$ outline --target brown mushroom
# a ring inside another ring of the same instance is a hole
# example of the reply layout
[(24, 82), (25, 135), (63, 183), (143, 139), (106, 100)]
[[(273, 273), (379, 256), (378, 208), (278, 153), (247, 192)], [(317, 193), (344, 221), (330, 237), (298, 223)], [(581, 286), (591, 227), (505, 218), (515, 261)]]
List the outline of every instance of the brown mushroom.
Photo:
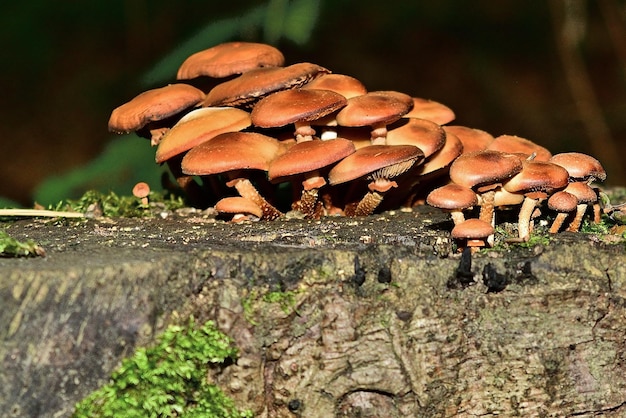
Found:
[(229, 196), (221, 199), (215, 204), (214, 208), (219, 214), (230, 215), (231, 222), (240, 222), (250, 220), (259, 220), (263, 215), (263, 210), (255, 203), (251, 200), (241, 196)]
[(563, 190), (573, 195), (577, 198), (578, 202), (574, 218), (570, 223), (567, 229), (570, 232), (575, 232), (579, 230), (585, 213), (589, 204), (597, 204), (597, 196), (596, 191), (585, 182), (575, 182), (567, 184), (569, 185)]
[(140, 199), (142, 205), (146, 206), (147, 204), (148, 206), (148, 197), (150, 193), (150, 189), (149, 185), (145, 182), (139, 182), (137, 183), (136, 183), (132, 190), (132, 194), (139, 199)]
[(330, 90), (340, 94), (347, 99), (365, 94), (368, 92), (362, 82), (355, 78), (347, 75), (330, 73), (332, 74), (325, 74), (317, 78), (302, 86), (302, 89), (313, 89)]
[(527, 157), (532, 156), (532, 159), (538, 161), (548, 161), (552, 156), (551, 152), (547, 149), (539, 145), (528, 139), (512, 135), (501, 135), (497, 137), (488, 145), (487, 149), (510, 153), (521, 153)]
[(540, 201), (546, 198), (555, 191), (566, 187), (568, 183), (568, 173), (563, 167), (546, 161), (526, 160), (522, 161), (523, 166), (522, 170), (504, 183), (503, 187), (507, 192), (523, 194), (525, 197), (519, 212), (518, 221), (519, 240), (526, 241), (529, 239), (532, 228), (531, 216)]
[(457, 136), (463, 145), (463, 153), (470, 153), (485, 150), (494, 139), (492, 135), (485, 131), (478, 129), (460, 125), (450, 125), (442, 127), (447, 134), (453, 134)]
[(207, 93), (203, 106), (222, 106), (249, 107), (252, 103), (265, 96), (277, 91), (300, 87), (319, 76), (331, 72), (327, 69), (313, 63), (300, 63), (285, 67), (272, 67), (260, 68), (249, 71), (236, 78), (217, 85)]
[(300, 142), (292, 146), (283, 154), (274, 159), (270, 164), (268, 171), (268, 179), (274, 183), (281, 182), (291, 178), (297, 177), (302, 179), (302, 188), (301, 197), (292, 205), (292, 209), (300, 212), (307, 218), (318, 218), (321, 214), (321, 209), (318, 204), (318, 190), (327, 183), (320, 171), (327, 168), (356, 151), (351, 141), (341, 138), (323, 141), (318, 139)]
[(247, 42), (226, 42), (193, 54), (182, 63), (177, 72), (177, 79), (191, 79), (202, 76), (221, 78), (236, 74), (240, 74), (261, 67), (281, 67), (284, 63), (284, 56), (280, 51), (271, 45)]
[(250, 171), (258, 171), (267, 172), (270, 162), (284, 151), (283, 145), (275, 139), (259, 133), (247, 132), (228, 132), (219, 135), (191, 149), (182, 160), (181, 166), (184, 174), (203, 176), (222, 174), (228, 178), (227, 186), (236, 188), (240, 195), (250, 200), (260, 207), (263, 211), (262, 220), (272, 220), (282, 216), (281, 212), (269, 203), (257, 190), (248, 177)]
[(367, 193), (359, 202), (354, 209), (346, 208), (346, 216), (360, 216), (372, 214), (382, 201), (385, 192), (398, 185), (394, 179), (407, 171), (415, 164), (420, 163), (423, 159), (423, 154), (419, 148), (409, 145), (372, 145), (360, 149), (346, 157), (331, 169), (328, 175), (329, 184), (336, 185), (363, 178), (369, 181)]
[(285, 126), (289, 124), (295, 124), (295, 131), (294, 135), (297, 142), (308, 141), (313, 139), (315, 131), (311, 126), (312, 122), (333, 113), (347, 105), (347, 99), (340, 94), (329, 90), (305, 89), (291, 89), (281, 91), (268, 95), (256, 103), (251, 113), (251, 120), (255, 126), (263, 128), (273, 128)]
[(118, 107), (112, 111), (108, 124), (109, 131), (120, 134), (138, 131), (150, 124), (167, 120), (167, 125), (157, 124), (150, 128), (155, 131), (151, 138), (153, 146), (157, 144), (163, 131), (170, 127), (169, 123), (170, 119), (200, 104), (205, 98), (204, 92), (188, 84), (178, 83), (145, 91), (128, 102)]
[(603, 182), (606, 178), (606, 173), (600, 162), (595, 158), (583, 153), (573, 152), (569, 152), (567, 153), (561, 153), (553, 155), (550, 161), (563, 167), (567, 170), (572, 181), (582, 181), (590, 183), (596, 181)]
[(451, 236), (458, 244), (459, 250), (469, 247), (472, 252), (477, 252), (480, 248), (490, 246), (488, 238), (494, 235), (495, 230), (490, 223), (479, 219), (472, 218), (460, 223), (453, 228), (451, 232)]
[(348, 99), (348, 104), (337, 113), (336, 118), (339, 125), (347, 127), (362, 127), (366, 126), (371, 127), (371, 145), (383, 145), (386, 143), (387, 129), (387, 125), (398, 120), (410, 110), (412, 106), (412, 100), (409, 96), (399, 92), (381, 91), (368, 93)]
[(450, 213), (455, 226), (466, 220), (463, 211), (469, 209), (478, 204), (478, 199), (475, 192), (470, 188), (452, 183), (450, 183), (433, 190), (428, 194), (426, 201), (429, 205), (443, 210)]
[(554, 193), (549, 197), (547, 202), (549, 208), (557, 213), (557, 215), (550, 226), (549, 233), (555, 234), (558, 233), (562, 225), (569, 215), (577, 209), (578, 201), (577, 197), (570, 193), (564, 190), (562, 190)]

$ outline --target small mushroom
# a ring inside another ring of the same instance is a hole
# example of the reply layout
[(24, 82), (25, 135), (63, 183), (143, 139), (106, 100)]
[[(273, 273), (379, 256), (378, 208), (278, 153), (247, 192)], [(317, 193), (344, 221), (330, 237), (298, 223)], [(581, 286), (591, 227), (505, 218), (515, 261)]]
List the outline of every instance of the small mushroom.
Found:
[(554, 193), (549, 197), (547, 202), (549, 209), (550, 209), (558, 213), (550, 226), (549, 233), (554, 234), (558, 233), (564, 222), (570, 214), (576, 211), (578, 203), (577, 197), (566, 191), (562, 190)]
[(495, 232), (495, 230), (490, 223), (484, 221), (479, 219), (471, 218), (460, 223), (453, 228), (451, 232), (451, 236), (458, 244), (459, 251), (469, 247), (472, 253), (476, 252), (481, 248), (490, 246), (488, 238), (492, 236)]
[(463, 211), (470, 209), (479, 203), (475, 192), (470, 188), (451, 183), (432, 190), (428, 195), (426, 201), (429, 205), (443, 210), (450, 213), (455, 226), (466, 220)]
[(141, 202), (142, 206), (147, 206), (148, 204), (148, 197), (150, 193), (150, 189), (149, 185), (145, 182), (139, 182), (133, 187), (132, 192), (133, 196), (137, 197)]
[(574, 218), (568, 226), (567, 231), (576, 232), (580, 229), (584, 215), (585, 214), (589, 204), (597, 204), (598, 198), (595, 190), (586, 183), (584, 182), (572, 182), (563, 190), (575, 196), (578, 202)]
[(263, 215), (263, 210), (255, 203), (249, 199), (241, 196), (230, 196), (220, 199), (215, 205), (215, 209), (219, 214), (232, 216), (230, 217), (231, 222), (239, 222), (252, 220), (253, 221), (259, 220)]

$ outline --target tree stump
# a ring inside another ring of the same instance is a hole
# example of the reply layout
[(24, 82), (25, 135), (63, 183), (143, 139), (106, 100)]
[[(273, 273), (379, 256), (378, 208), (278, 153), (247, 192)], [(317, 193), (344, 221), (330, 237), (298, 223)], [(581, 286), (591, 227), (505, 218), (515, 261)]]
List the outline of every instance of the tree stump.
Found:
[(471, 273), (456, 271), (463, 261), (448, 238), (451, 223), (444, 214), (424, 208), (365, 217), (278, 221), (232, 225), (197, 215), (148, 219), (106, 219), (60, 223), (24, 220), (8, 224), (7, 231), (18, 239), (32, 238), (46, 248), (46, 258), (0, 259), (0, 408), (5, 416), (70, 416), (75, 402), (104, 383), (123, 357), (130, 355), (136, 347), (147, 344), (168, 324), (193, 314), (198, 321), (214, 319), (220, 329), (234, 339), (241, 354), (236, 363), (207, 373), (242, 409), (249, 408), (259, 417), (335, 417), (615, 416), (626, 416), (626, 253), (624, 242), (597, 235), (562, 233), (540, 246), (499, 245), (497, 249), (473, 255)]

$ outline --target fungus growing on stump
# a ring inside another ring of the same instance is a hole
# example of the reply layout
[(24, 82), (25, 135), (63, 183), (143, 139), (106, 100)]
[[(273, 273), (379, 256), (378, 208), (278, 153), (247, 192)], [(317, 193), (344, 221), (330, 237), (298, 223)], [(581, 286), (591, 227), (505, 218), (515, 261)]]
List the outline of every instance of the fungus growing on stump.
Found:
[(478, 204), (478, 199), (475, 192), (470, 188), (452, 183), (450, 183), (433, 190), (428, 194), (426, 202), (431, 206), (441, 209), (450, 214), (455, 226), (465, 221), (465, 217), (463, 211), (469, 209)]
[(549, 233), (555, 234), (558, 233), (564, 222), (570, 214), (576, 211), (578, 203), (577, 197), (566, 191), (562, 190), (556, 192), (549, 197), (547, 202), (549, 209), (550, 209), (558, 213), (550, 226)]
[(259, 220), (263, 215), (263, 210), (255, 203), (249, 199), (241, 196), (229, 196), (221, 199), (216, 203), (214, 207), (217, 212), (222, 215), (230, 215), (230, 222), (254, 221)]
[(414, 146), (406, 145), (393, 146), (389, 145), (373, 145), (361, 148), (342, 160), (329, 171), (328, 180), (331, 185), (336, 185), (363, 178), (369, 181), (367, 193), (359, 202), (354, 209), (346, 207), (346, 216), (360, 216), (372, 214), (382, 201), (384, 193), (397, 185), (394, 179), (407, 171), (415, 164), (420, 163), (423, 159), (423, 154), (420, 149)]
[(222, 174), (228, 178), (227, 186), (236, 188), (240, 195), (253, 202), (262, 209), (262, 220), (272, 220), (282, 216), (281, 212), (269, 203), (257, 190), (249, 178), (254, 170), (266, 172), (269, 168), (270, 162), (284, 151), (283, 146), (275, 139), (258, 133), (246, 132), (229, 132), (218, 135), (211, 140), (199, 145), (190, 150), (182, 160), (182, 170), (184, 174), (202, 176)]

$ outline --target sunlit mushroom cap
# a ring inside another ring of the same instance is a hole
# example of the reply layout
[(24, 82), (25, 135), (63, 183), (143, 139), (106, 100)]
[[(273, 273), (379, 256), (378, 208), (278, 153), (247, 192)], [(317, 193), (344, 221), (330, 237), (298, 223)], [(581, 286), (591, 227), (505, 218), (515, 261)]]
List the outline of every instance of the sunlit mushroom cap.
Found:
[(444, 131), (456, 135), (463, 145), (463, 153), (470, 153), (485, 150), (494, 139), (492, 135), (485, 131), (460, 125), (449, 125), (443, 127)]
[(346, 107), (339, 111), (336, 118), (339, 125), (350, 127), (369, 126), (380, 124), (389, 124), (399, 119), (404, 115), (409, 112), (412, 106), (412, 100), (409, 95), (410, 102), (400, 96), (402, 93), (397, 92), (377, 91), (350, 98)]
[(429, 120), (441, 125), (447, 124), (455, 119), (455, 113), (447, 106), (435, 101), (423, 98), (413, 97), (413, 109), (403, 116), (404, 117), (416, 118)]
[(311, 81), (302, 87), (304, 89), (317, 89), (330, 90), (340, 94), (348, 99), (352, 97), (359, 96), (367, 93), (367, 89), (362, 82), (355, 78), (347, 75), (339, 74), (325, 74)]
[(449, 210), (458, 210), (472, 207), (478, 204), (478, 199), (476, 193), (471, 189), (467, 187), (452, 183), (450, 183), (433, 190), (428, 194), (426, 202), (431, 206), (442, 209)]
[(222, 133), (242, 130), (250, 126), (251, 122), (249, 113), (240, 109), (228, 107), (208, 107), (196, 109), (186, 115), (173, 126), (163, 137), (157, 148), (155, 159), (159, 164), (196, 146), (201, 143), (209, 140)]
[(600, 162), (595, 158), (583, 153), (573, 152), (555, 154), (550, 160), (550, 161), (563, 167), (567, 170), (571, 178), (578, 181), (585, 181), (589, 180), (596, 181), (604, 181), (606, 178), (606, 173)]
[(272, 160), (284, 151), (283, 147), (279, 141), (271, 137), (259, 133), (245, 132), (228, 132), (219, 135), (210, 140), (195, 147), (188, 152), (182, 160), (181, 166), (184, 173), (191, 175), (205, 175), (225, 173), (231, 171), (253, 169), (267, 171)]
[(447, 132), (444, 146), (440, 150), (429, 156), (419, 168), (418, 174), (423, 176), (428, 175), (435, 175), (436, 173), (440, 173), (446, 170), (452, 163), (463, 152), (463, 145), (456, 135)]
[(530, 140), (518, 136), (510, 135), (500, 135), (493, 140), (486, 149), (501, 151), (507, 153), (519, 153), (527, 156), (534, 155), (534, 161), (548, 161), (552, 156), (551, 152), (546, 148), (537, 144)]
[(569, 176), (567, 171), (559, 165), (544, 161), (526, 160), (522, 161), (523, 166), (522, 170), (504, 183), (503, 188), (512, 193), (525, 193), (539, 191), (550, 193), (556, 190), (565, 188), (568, 184)]
[(331, 185), (340, 184), (363, 177), (369, 180), (375, 180), (380, 178), (391, 179), (396, 177), (405, 172), (415, 164), (423, 161), (423, 154), (419, 148), (409, 145), (400, 145), (396, 146), (386, 145), (372, 145), (359, 149), (339, 162), (330, 171), (328, 175), (328, 180)]
[(126, 103), (113, 110), (108, 123), (108, 127), (109, 131), (117, 133), (127, 133), (138, 130), (150, 122), (162, 120), (182, 112), (197, 105), (204, 100), (205, 96), (204, 92), (190, 85), (178, 83), (145, 91)]
[(306, 89), (289, 89), (270, 94), (257, 102), (252, 110), (251, 115), (252, 123), (256, 126), (264, 128), (280, 127), (289, 124), (297, 122), (310, 122), (321, 118), (334, 112), (343, 107), (347, 104), (347, 99), (340, 94), (329, 90)]
[(273, 182), (279, 182), (290, 176), (309, 172), (327, 167), (355, 152), (354, 144), (343, 137), (324, 141), (320, 140), (315, 140), (298, 143), (289, 148), (286, 152), (273, 160), (270, 164), (268, 172), (268, 178)]
[(518, 156), (491, 150), (485, 150), (472, 153), (464, 154), (460, 156), (451, 164), (449, 174), (452, 181), (458, 184), (475, 189), (485, 186), (500, 183), (510, 178), (522, 170), (522, 161)]
[(235, 74), (240, 74), (256, 68), (265, 67), (278, 67), (284, 65), (284, 56), (279, 50), (272, 46), (266, 44), (245, 42), (231, 42), (227, 43), (223, 43), (191, 55), (184, 61), (178, 70), (177, 79), (190, 79), (201, 76), (206, 76), (218, 78), (222, 78)]
[(269, 94), (277, 91), (300, 87), (315, 78), (330, 71), (318, 65), (310, 63), (299, 63), (286, 67), (273, 67), (261, 68), (249, 71), (236, 78), (217, 85), (209, 91), (203, 103), (204, 106), (245, 106)]
[(446, 139), (446, 134), (442, 127), (436, 123), (430, 120), (414, 118), (402, 118), (386, 127), (388, 128), (386, 143), (389, 145), (414, 145), (421, 149), (426, 159), (444, 146)]

